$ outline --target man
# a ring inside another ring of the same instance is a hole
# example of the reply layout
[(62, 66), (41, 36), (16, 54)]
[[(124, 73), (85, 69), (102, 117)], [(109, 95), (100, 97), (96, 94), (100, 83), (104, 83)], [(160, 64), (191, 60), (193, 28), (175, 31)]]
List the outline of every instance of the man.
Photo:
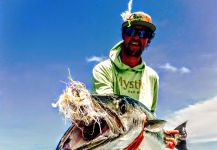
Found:
[(155, 27), (152, 23), (150, 16), (142, 12), (136, 12), (131, 14), (123, 24), (122, 27), (122, 35), (123, 41), (120, 42), (113, 47), (110, 52), (110, 59), (107, 60), (95, 66), (93, 70), (93, 93), (102, 94), (112, 94), (125, 95), (140, 101), (150, 109), (154, 114), (156, 107), (158, 91), (158, 82), (159, 78), (156, 72), (145, 64), (141, 56), (144, 49), (151, 41), (154, 36)]
[[(151, 17), (147, 14), (143, 12), (136, 12), (132, 13), (129, 13), (124, 16), (124, 21), (122, 25), (122, 37), (123, 41), (119, 42), (111, 49), (109, 57), (110, 58), (100, 63), (94, 67), (93, 72), (93, 93), (98, 94), (110, 94), (125, 95), (138, 100), (142, 102), (146, 107), (150, 109), (152, 113), (155, 113), (157, 101), (158, 91), (159, 78), (157, 73), (151, 68), (146, 65), (143, 60), (141, 56), (144, 50), (150, 43), (153, 37), (156, 28), (152, 21)], [(167, 147), (171, 148), (175, 147), (176, 143), (174, 139), (167, 139)], [(167, 134), (176, 134), (177, 132), (171, 131), (170, 133), (168, 130)]]

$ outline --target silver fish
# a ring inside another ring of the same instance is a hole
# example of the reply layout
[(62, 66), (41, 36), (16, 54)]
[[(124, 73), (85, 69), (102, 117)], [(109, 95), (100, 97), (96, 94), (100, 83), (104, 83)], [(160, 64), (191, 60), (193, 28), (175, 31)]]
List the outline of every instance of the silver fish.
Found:
[[(57, 150), (98, 150), (134, 150), (139, 145), (140, 150), (144, 149), (147, 150), (159, 150), (165, 147), (164, 139), (166, 136), (163, 132), (163, 128), (166, 122), (165, 120), (160, 120), (155, 117), (149, 110), (149, 109), (140, 102), (126, 96), (110, 95), (90, 95), (93, 107), (97, 107), (96, 112), (100, 114), (96, 119), (92, 119), (88, 124), (84, 121), (78, 119), (72, 120), (74, 121), (71, 126), (65, 133), (61, 139), (56, 149)], [(176, 138), (178, 142), (176, 149), (180, 150), (187, 150), (186, 141), (186, 136), (187, 136), (185, 128), (186, 122), (175, 128), (181, 133)], [(139, 142), (135, 141), (144, 130), (144, 139)], [(132, 143), (137, 143), (134, 148), (128, 146)], [(74, 105), (70, 107), (74, 109)], [(86, 108), (81, 108), (79, 109), (83, 110)]]

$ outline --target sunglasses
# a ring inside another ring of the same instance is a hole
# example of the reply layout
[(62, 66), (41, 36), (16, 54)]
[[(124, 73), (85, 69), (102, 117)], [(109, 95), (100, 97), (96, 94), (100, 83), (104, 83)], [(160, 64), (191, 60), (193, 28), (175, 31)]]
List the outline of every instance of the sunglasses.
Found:
[(124, 28), (123, 31), (127, 36), (134, 36), (138, 35), (139, 37), (145, 39), (146, 38), (150, 38), (152, 33), (148, 30), (142, 29), (127, 28)]

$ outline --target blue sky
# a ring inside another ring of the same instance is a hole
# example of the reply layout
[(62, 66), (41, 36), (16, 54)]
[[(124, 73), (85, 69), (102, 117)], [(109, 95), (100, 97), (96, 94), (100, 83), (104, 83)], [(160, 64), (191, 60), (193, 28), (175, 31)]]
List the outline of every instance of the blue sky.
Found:
[[(89, 89), (91, 89), (91, 71), (93, 67), (100, 60), (108, 57), (109, 49), (117, 42), (121, 39), (120, 29), (122, 22), (121, 13), (127, 9), (128, 0), (97, 0), (93, 1), (87, 0), (74, 1), (70, 0), (0, 0), (0, 135), (0, 149), (7, 150), (15, 149), (26, 150), (45, 150), (54, 149), (62, 135), (69, 126), (64, 120), (57, 110), (51, 107), (51, 103), (56, 101), (65, 87), (61, 80), (66, 81), (68, 76), (67, 69), (69, 68), (74, 79), (84, 82)], [(199, 150), (206, 149), (214, 150), (217, 146), (217, 129), (212, 126), (216, 122), (211, 119), (206, 119), (206, 116), (217, 117), (217, 103), (215, 103), (217, 98), (217, 47), (216, 43), (217, 27), (216, 12), (217, 1), (213, 0), (206, 1), (200, 0), (195, 1), (191, 0), (178, 0), (174, 1), (170, 0), (159, 1), (155, 0), (134, 0), (133, 4), (132, 11), (144, 11), (152, 16), (153, 22), (157, 26), (156, 35), (148, 49), (144, 52), (143, 57), (147, 65), (151, 66), (159, 73), (160, 81), (159, 100), (157, 108), (158, 117), (172, 119), (180, 116), (180, 112), (184, 115), (183, 119), (194, 120), (188, 124), (193, 130), (190, 129), (189, 141), (191, 149), (195, 149)], [(198, 127), (201, 121), (207, 122), (206, 127)], [(192, 118), (192, 114), (197, 114), (198, 118)], [(203, 112), (204, 117), (200, 119), (200, 112)], [(213, 132), (208, 132), (204, 129), (212, 129)]]

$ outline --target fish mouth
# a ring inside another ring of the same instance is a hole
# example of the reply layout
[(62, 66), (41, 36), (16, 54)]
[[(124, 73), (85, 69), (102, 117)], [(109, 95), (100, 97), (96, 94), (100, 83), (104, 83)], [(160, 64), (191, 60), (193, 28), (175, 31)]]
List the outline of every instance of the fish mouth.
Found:
[(101, 117), (91, 121), (90, 123), (86, 124), (82, 120), (77, 123), (77, 126), (81, 129), (83, 138), (86, 141), (90, 141), (99, 137), (100, 136), (108, 136), (112, 131), (112, 135), (118, 135), (122, 133), (126, 130), (122, 122), (117, 113), (109, 108), (109, 107), (102, 103), (98, 101), (97, 103), (99, 108), (100, 105), (100, 111), (103, 112), (104, 112), (105, 116)]
[(96, 138), (100, 135), (106, 134), (104, 133), (109, 130), (109, 127), (106, 121), (104, 120), (106, 119), (101, 118), (97, 121), (93, 120), (92, 122), (87, 125), (82, 121), (78, 122), (77, 126), (81, 129), (82, 133), (83, 140), (88, 141), (90, 141)]

